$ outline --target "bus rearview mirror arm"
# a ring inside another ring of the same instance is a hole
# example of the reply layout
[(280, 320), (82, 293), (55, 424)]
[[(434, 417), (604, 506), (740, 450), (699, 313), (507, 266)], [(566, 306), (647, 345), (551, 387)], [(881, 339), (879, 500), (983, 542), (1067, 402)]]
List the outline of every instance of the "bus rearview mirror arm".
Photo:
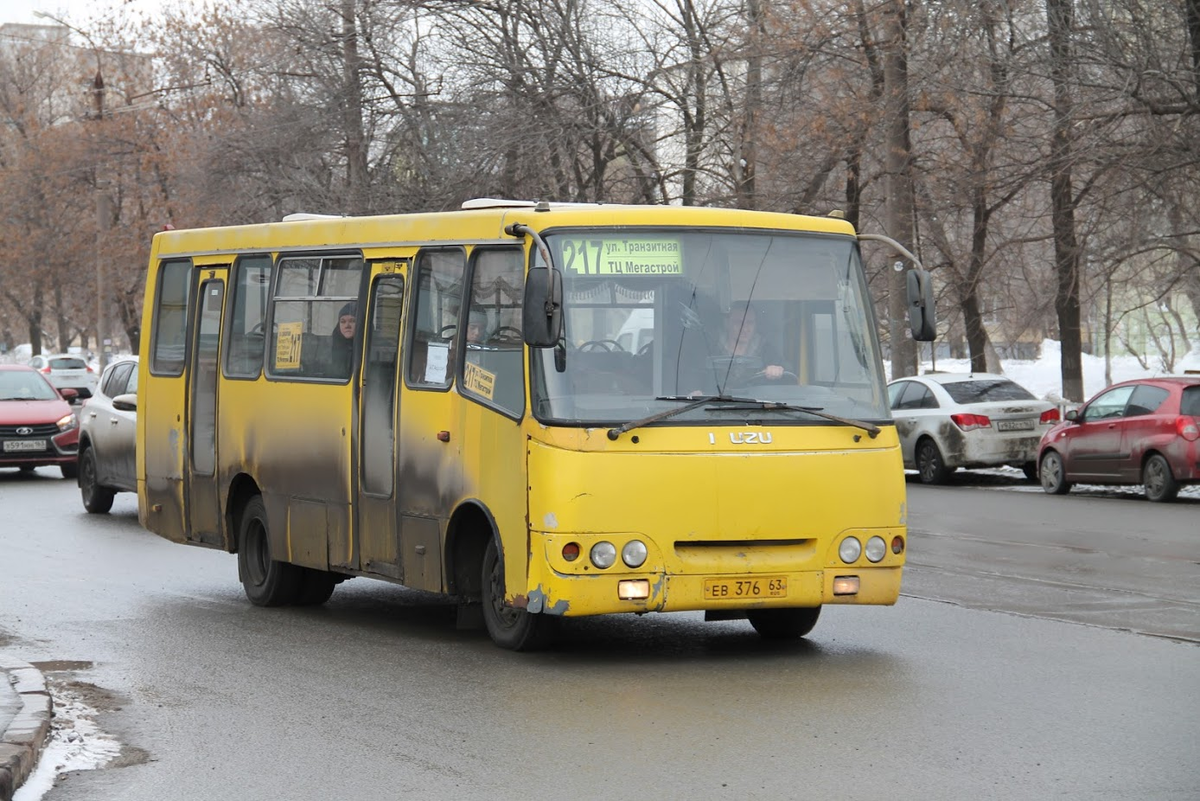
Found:
[[(879, 234), (858, 234), (859, 241), (881, 241), (893, 248), (914, 264), (915, 268), (907, 272), (907, 292), (908, 314), (911, 333), (915, 341), (933, 341), (936, 337), (936, 306), (933, 294), (933, 286), (931, 273), (925, 269), (918, 258), (904, 246), (890, 237)], [(901, 264), (897, 262), (898, 268), (902, 269)]]
[(557, 345), (562, 337), (562, 302), (563, 298), (562, 275), (554, 266), (549, 249), (542, 237), (530, 227), (520, 223), (512, 223), (504, 228), (505, 233), (515, 237), (529, 236), (534, 242), (545, 266), (535, 266), (530, 268), (526, 277), (523, 307), (523, 335), (525, 343), (531, 347), (552, 347)]

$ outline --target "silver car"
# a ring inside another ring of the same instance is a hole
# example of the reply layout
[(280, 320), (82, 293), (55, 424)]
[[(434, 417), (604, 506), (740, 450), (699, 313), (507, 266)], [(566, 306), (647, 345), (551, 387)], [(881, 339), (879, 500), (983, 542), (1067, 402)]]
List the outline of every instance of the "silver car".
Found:
[(1037, 480), (1037, 450), (1042, 434), (1060, 420), (1057, 405), (1038, 399), (1027, 390), (1002, 375), (979, 373), (968, 374), (928, 373), (922, 376), (897, 379), (889, 384), (889, 401), (901, 444), (904, 466), (918, 471), (920, 481), (927, 484), (942, 484), (958, 468), (976, 468), (1009, 465), (1021, 468), (1030, 480)]
[(79, 464), (78, 482), (84, 507), (90, 514), (106, 513), (111, 509), (116, 491), (136, 492), (136, 416), (138, 372), (138, 356), (125, 356), (117, 359), (105, 369), (97, 390), (80, 411)]
[(81, 399), (89, 398), (95, 392), (98, 382), (96, 374), (83, 357), (68, 354), (33, 355), (28, 364), (40, 372), (58, 389), (75, 389)]

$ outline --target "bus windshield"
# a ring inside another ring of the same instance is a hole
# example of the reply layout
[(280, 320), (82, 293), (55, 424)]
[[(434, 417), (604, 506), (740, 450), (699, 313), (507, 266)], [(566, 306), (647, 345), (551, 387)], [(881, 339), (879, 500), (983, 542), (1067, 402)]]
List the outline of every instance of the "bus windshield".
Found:
[[(888, 419), (882, 365), (858, 249), (853, 237), (798, 233), (624, 228), (619, 230), (550, 231), (544, 236), (563, 278), (564, 336), (558, 347), (534, 350), (531, 380), (534, 413), (541, 422), (581, 426), (612, 425), (658, 414), (703, 396), (767, 401), (771, 424), (830, 424), (828, 419), (802, 413), (798, 406), (860, 421)], [(662, 424), (708, 422), (736, 424), (764, 418), (763, 404), (697, 404)]]

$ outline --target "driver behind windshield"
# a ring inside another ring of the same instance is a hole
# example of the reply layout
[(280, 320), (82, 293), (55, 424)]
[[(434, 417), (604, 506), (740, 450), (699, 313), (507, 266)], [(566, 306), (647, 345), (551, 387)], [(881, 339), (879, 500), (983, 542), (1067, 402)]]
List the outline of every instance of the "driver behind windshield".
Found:
[(753, 307), (744, 302), (735, 302), (725, 315), (715, 336), (706, 338), (709, 347), (708, 374), (702, 382), (707, 388), (692, 387), (691, 395), (710, 394), (713, 382), (721, 392), (727, 392), (729, 387), (742, 387), (778, 381), (787, 373), (778, 350), (759, 330), (757, 313)]

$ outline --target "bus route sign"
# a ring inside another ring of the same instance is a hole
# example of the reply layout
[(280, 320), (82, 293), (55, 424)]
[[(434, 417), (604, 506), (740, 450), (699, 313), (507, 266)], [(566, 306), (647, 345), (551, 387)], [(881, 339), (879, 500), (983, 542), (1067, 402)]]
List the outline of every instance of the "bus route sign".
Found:
[(589, 236), (585, 237), (564, 237), (560, 239), (563, 270), (581, 275), (661, 276), (662, 275), (683, 275), (681, 242), (677, 239), (640, 237)]

